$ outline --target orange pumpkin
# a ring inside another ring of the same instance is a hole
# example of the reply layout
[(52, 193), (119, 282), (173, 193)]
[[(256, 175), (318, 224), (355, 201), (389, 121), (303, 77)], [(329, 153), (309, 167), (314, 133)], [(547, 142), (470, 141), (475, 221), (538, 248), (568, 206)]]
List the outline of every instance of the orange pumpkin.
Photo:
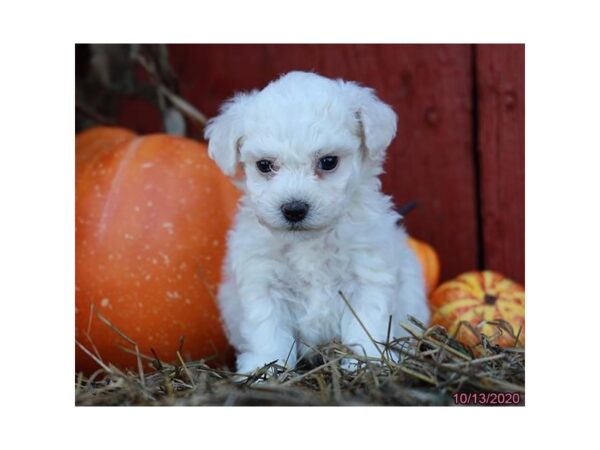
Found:
[(440, 276), (440, 262), (437, 253), (431, 246), (424, 242), (409, 236), (408, 241), (409, 245), (417, 255), (422, 265), (426, 287), (427, 296), (429, 295), (434, 288), (438, 285)]
[[(466, 322), (490, 339), (493, 344), (504, 346), (524, 345), (525, 339), (524, 309), (525, 295), (523, 286), (508, 279), (498, 273), (492, 271), (474, 272), (464, 273), (458, 277), (439, 286), (431, 295), (430, 304), (432, 311), (432, 324), (442, 325), (460, 341), (469, 346), (473, 346), (479, 343), (476, 334), (460, 322)], [(505, 321), (513, 328), (511, 333), (492, 323), (500, 319)], [(518, 343), (515, 341), (518, 334)]]
[[(132, 131), (114, 128), (98, 128), (81, 133), (76, 140), (76, 339), (87, 348), (98, 353), (103, 361), (112, 363), (122, 369), (136, 367), (136, 358), (118, 347), (133, 347), (92, 313), (92, 305), (119, 330), (137, 344), (141, 353), (150, 355), (152, 347), (162, 360), (175, 361), (180, 335), (184, 337), (183, 356), (194, 360), (227, 350), (228, 346), (222, 330), (214, 297), (220, 279), (225, 237), (236, 209), (239, 192), (208, 157), (205, 145), (191, 140), (165, 135), (136, 136)], [(99, 366), (77, 347), (75, 369), (89, 374)]]

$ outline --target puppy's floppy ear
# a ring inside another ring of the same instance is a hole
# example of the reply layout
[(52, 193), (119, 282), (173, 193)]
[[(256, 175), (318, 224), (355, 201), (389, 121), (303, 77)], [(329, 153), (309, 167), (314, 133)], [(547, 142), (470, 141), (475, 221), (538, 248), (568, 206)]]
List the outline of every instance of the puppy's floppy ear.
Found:
[(359, 122), (360, 130), (362, 136), (363, 142), (367, 149), (369, 157), (379, 163), (383, 163), (385, 152), (387, 148), (396, 134), (397, 128), (397, 116), (391, 107), (380, 100), (376, 95), (373, 89), (367, 88), (351, 82), (346, 82), (343, 87), (349, 90), (352, 96), (356, 116)]
[(235, 176), (239, 157), (239, 146), (244, 134), (244, 118), (249, 100), (256, 92), (254, 91), (248, 94), (244, 93), (235, 94), (235, 96), (224, 103), (220, 110), (220, 114), (208, 121), (204, 135), (209, 142), (208, 151), (209, 155), (226, 175), (231, 176)]

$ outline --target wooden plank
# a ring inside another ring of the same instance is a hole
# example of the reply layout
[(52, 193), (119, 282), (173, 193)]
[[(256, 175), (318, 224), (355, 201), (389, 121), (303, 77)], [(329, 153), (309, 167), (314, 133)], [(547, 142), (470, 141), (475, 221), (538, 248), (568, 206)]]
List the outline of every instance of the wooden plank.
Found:
[(171, 45), (170, 50), (172, 64), (181, 81), (182, 94), (209, 117), (216, 114), (219, 105), (236, 91), (260, 88), (279, 75), (291, 70), (313, 70), (330, 77), (342, 77), (375, 88), (381, 98), (393, 106), (399, 116), (399, 134), (390, 147), (383, 178), (384, 191), (393, 196), (397, 205), (415, 199), (421, 206), (406, 219), (409, 233), (430, 243), (439, 251), (442, 262), (442, 281), (465, 271), (477, 268), (477, 226), (472, 123), (472, 54), (468, 45)]
[(475, 50), (478, 116), (478, 143), (480, 170), (482, 232), (483, 238), (483, 255), (486, 268), (497, 270), (521, 283), (525, 282), (525, 236), (524, 232), (525, 210), (524, 201), (525, 181), (524, 108), (524, 69), (525, 49), (524, 45), (477, 45)]

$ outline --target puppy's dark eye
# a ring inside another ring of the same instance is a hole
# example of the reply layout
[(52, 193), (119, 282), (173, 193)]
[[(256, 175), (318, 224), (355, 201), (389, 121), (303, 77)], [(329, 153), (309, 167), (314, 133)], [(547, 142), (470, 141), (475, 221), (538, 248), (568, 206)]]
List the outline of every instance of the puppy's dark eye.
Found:
[(263, 159), (258, 161), (257, 161), (256, 165), (259, 171), (263, 173), (268, 173), (272, 171), (273, 167), (273, 162), (269, 160)]
[(338, 162), (338, 157), (336, 156), (326, 156), (319, 159), (319, 169), (326, 171), (330, 171), (332, 170), (337, 166)]

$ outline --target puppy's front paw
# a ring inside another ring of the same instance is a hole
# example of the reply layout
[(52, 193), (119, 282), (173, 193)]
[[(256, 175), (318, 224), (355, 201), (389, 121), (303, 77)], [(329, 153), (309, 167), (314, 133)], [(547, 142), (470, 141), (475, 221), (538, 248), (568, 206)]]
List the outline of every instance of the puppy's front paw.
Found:
[(244, 374), (249, 375), (253, 373), (257, 370), (263, 367), (272, 361), (259, 355), (254, 353), (246, 352), (238, 355), (237, 360), (237, 372), (240, 374)]
[(355, 372), (357, 371), (359, 366), (360, 366), (360, 362), (356, 359), (351, 357), (346, 357), (348, 358), (343, 358), (340, 362), (340, 368), (344, 370), (350, 372)]
[(389, 352), (381, 350), (370, 341), (362, 344), (352, 344), (347, 346), (354, 354), (358, 355), (358, 358), (348, 357), (343, 358), (340, 362), (340, 367), (345, 370), (352, 372), (356, 372), (361, 365), (381, 365), (385, 362), (382, 357), (382, 351), (385, 358), (389, 359)]
[(295, 361), (288, 360), (286, 365), (285, 359), (264, 355), (262, 355), (250, 352), (246, 352), (239, 355), (237, 359), (237, 372), (240, 374), (249, 375), (255, 373), (257, 370), (262, 369), (265, 365), (273, 363), (277, 364), (282, 367), (294, 367)]

